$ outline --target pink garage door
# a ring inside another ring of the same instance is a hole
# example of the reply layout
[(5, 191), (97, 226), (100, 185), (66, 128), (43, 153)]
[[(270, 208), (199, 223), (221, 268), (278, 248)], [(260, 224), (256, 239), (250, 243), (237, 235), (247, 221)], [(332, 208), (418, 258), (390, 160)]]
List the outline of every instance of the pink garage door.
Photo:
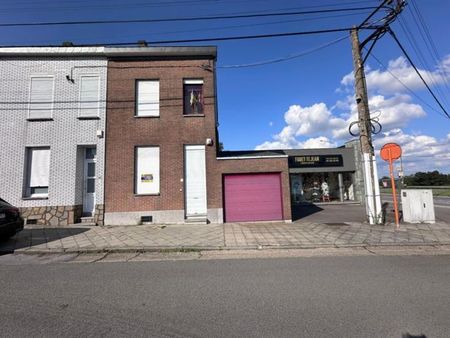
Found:
[(224, 176), (225, 213), (225, 222), (257, 221), (283, 220), (282, 212), (281, 181), (279, 173), (266, 173), (264, 174), (250, 174), (228, 175)]

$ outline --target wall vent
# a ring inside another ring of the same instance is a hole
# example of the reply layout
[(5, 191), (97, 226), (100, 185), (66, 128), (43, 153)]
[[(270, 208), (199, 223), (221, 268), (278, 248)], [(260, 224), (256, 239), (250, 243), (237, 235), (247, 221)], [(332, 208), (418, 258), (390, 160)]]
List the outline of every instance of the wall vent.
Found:
[(141, 223), (144, 224), (149, 224), (153, 222), (153, 217), (151, 216), (141, 216)]

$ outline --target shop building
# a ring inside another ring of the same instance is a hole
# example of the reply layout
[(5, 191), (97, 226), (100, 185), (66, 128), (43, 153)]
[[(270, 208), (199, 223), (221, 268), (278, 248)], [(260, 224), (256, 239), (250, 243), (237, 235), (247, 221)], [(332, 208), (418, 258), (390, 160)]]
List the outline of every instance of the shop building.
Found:
[(361, 203), (363, 200), (363, 189), (361, 169), (358, 164), (359, 155), (357, 142), (349, 142), (343, 147), (337, 148), (315, 149), (293, 149), (283, 151), (288, 155), (291, 197), (291, 201), (293, 205), (303, 204), (303, 203), (356, 202)]
[(85, 215), (85, 222), (103, 224), (103, 182), (105, 111), (107, 62), (103, 48), (62, 48), (0, 48), (0, 69), (2, 88), (0, 95), (0, 197), (19, 208), (26, 223), (55, 226), (61, 226), (82, 221)]

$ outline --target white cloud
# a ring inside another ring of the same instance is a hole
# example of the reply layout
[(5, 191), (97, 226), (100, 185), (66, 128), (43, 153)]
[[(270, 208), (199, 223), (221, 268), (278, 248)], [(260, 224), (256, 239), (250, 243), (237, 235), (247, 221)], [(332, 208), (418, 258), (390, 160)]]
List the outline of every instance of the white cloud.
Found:
[(279, 139), (271, 142), (267, 141), (255, 147), (256, 150), (279, 149), (287, 149), (298, 148), (303, 149), (332, 148), (337, 146), (336, 142), (333, 141), (328, 138), (323, 136), (320, 136), (315, 138), (310, 138), (302, 142), (297, 140), (293, 137), (287, 138), (283, 140)]
[[(391, 94), (407, 91), (406, 86), (412, 90), (425, 88), (425, 87), (422, 81), (418, 76), (413, 67), (409, 65), (408, 61), (403, 57), (401, 56), (396, 59), (389, 62), (386, 71), (378, 69), (368, 71), (366, 68), (366, 77), (367, 87), (369, 92), (377, 92), (385, 94)], [(432, 71), (429, 71), (421, 69), (418, 70), (429, 85), (437, 85), (442, 84), (450, 79), (450, 54)], [(354, 81), (353, 72), (351, 72), (343, 77), (340, 84), (345, 87), (353, 86)]]
[[(402, 129), (394, 129), (384, 133), (374, 139), (374, 145), (377, 150), (377, 155), (379, 155), (379, 149), (385, 144), (391, 142), (399, 144), (402, 148), (403, 163), (406, 169), (404, 174), (410, 174), (417, 171), (438, 170), (445, 172), (449, 172), (450, 168), (450, 138), (444, 138), (440, 140), (432, 136), (421, 134), (414, 135), (405, 133)], [(387, 165), (383, 160), (378, 160), (379, 165), (387, 172)], [(397, 167), (401, 164), (396, 162)]]
[[(396, 142), (402, 146), (405, 154), (404, 160), (405, 168), (411, 172), (428, 168), (437, 168), (447, 173), (450, 169), (450, 133), (440, 140), (432, 136), (421, 134), (408, 134), (403, 131), (408, 125), (411, 120), (425, 117), (426, 113), (422, 106), (413, 102), (412, 97), (404, 92), (404, 87), (387, 72), (376, 69), (371, 71), (368, 67), (367, 78), (368, 86), (371, 90), (369, 94), (369, 105), (372, 118), (376, 118), (382, 126), (384, 133), (374, 136), (374, 144), (378, 149), (387, 142)], [(350, 123), (358, 120), (357, 106), (353, 94), (349, 94), (353, 89), (353, 73), (344, 76), (341, 81), (341, 88), (335, 92), (346, 96), (339, 100), (330, 108), (323, 102), (316, 103), (310, 106), (291, 105), (284, 114), (285, 125), (280, 132), (272, 136), (272, 140), (259, 144), (255, 149), (321, 148), (336, 147), (351, 138), (348, 129)], [(422, 88), (423, 84), (412, 67), (409, 66), (403, 56), (389, 62), (389, 71), (393, 73), (412, 89)], [(421, 71), (427, 81), (432, 74), (437, 83), (443, 83), (444, 79), (439, 71), (443, 72), (450, 80), (450, 54), (437, 67), (433, 72)], [(386, 167), (381, 163), (382, 169)]]
[(308, 107), (302, 107), (299, 105), (294, 105), (290, 106), (288, 111), (284, 114), (285, 121), (295, 132), (295, 136), (306, 135), (313, 135), (321, 132), (329, 128), (335, 127), (339, 127), (342, 121), (338, 118), (335, 118), (324, 103), (318, 103)]
[(270, 128), (271, 127), (273, 126), (273, 122), (271, 120), (269, 123)]
[[(346, 101), (339, 101), (334, 107), (340, 106), (343, 109), (347, 109), (346, 113), (335, 117), (325, 103), (318, 103), (308, 107), (303, 107), (299, 105), (292, 105), (284, 115), (286, 126), (277, 134), (273, 136), (273, 141), (267, 141), (257, 147), (286, 148), (297, 148), (304, 147), (304, 143), (296, 138), (307, 136), (311, 137), (324, 136), (336, 139), (331, 143), (336, 145), (336, 141), (341, 141), (341, 143), (351, 137), (347, 129), (350, 123), (357, 120), (357, 109), (356, 104), (349, 99)], [(373, 116), (379, 115), (379, 120), (385, 129), (403, 127), (412, 119), (422, 117), (427, 115), (421, 106), (411, 102), (411, 98), (407, 95), (397, 95), (387, 99), (381, 95), (377, 95), (370, 98), (369, 105), (372, 112), (374, 112)]]
[(307, 149), (311, 149), (316, 148), (314, 149), (321, 148), (330, 148), (337, 147), (337, 146), (336, 142), (334, 142), (326, 137), (322, 136), (315, 138), (311, 138), (303, 142), (303, 148)]

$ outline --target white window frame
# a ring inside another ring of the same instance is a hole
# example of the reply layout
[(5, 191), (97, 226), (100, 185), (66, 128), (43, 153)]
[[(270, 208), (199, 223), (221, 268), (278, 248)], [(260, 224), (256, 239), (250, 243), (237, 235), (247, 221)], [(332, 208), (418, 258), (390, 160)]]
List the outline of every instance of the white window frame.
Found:
[(183, 82), (183, 84), (202, 84), (202, 85), (204, 84), (204, 80), (202, 79), (184, 79)]
[[(50, 146), (30, 146), (26, 148), (25, 161), (26, 161), (25, 166), (26, 170), (25, 181), (26, 185), (25, 194), (24, 194), (26, 198), (48, 198), (50, 174), (51, 158), (51, 150)], [(32, 185), (31, 187), (32, 163), (32, 154), (33, 150), (37, 150), (39, 149), (44, 150), (44, 149), (49, 151), (49, 159), (48, 178), (47, 193), (31, 193)]]
[[(28, 93), (29, 100), (28, 101), (28, 115), (27, 119), (30, 120), (42, 120), (53, 119), (54, 106), (55, 88), (55, 77), (54, 75), (46, 74), (36, 74), (30, 76), (30, 80), (29, 84)], [(50, 116), (46, 117), (39, 118), (30, 116), (31, 108), (33, 102), (31, 101), (32, 93), (32, 86), (33, 78), (52, 78), (53, 80), (52, 90), (51, 101)]]
[[(161, 84), (159, 79), (136, 79), (135, 88), (135, 117), (160, 117), (160, 103), (161, 99), (160, 95), (161, 89)], [(145, 114), (139, 114), (139, 84), (145, 82), (153, 82), (158, 83), (158, 103), (157, 101), (158, 109), (157, 114), (151, 114), (153, 115)]]
[(185, 104), (186, 97), (185, 96), (185, 90), (184, 86), (187, 85), (202, 85), (202, 90), (203, 100), (204, 98), (204, 80), (199, 78), (187, 78), (183, 79), (183, 116), (187, 117), (200, 116), (204, 116), (205, 112), (204, 111), (204, 102), (202, 102), (202, 108), (203, 112), (201, 114), (199, 113), (195, 113), (189, 114), (191, 113), (186, 113)]
[[(81, 118), (87, 119), (91, 118), (94, 119), (99, 117), (100, 111), (100, 102), (101, 92), (100, 94), (101, 86), (101, 78), (100, 74), (96, 73), (87, 73), (85, 74), (81, 74), (79, 77), (79, 86), (78, 91), (79, 89), (78, 99), (79, 103), (78, 112), (78, 117)], [(95, 116), (91, 115), (84, 115), (83, 112), (81, 98), (82, 90), (81, 92), (82, 86), (82, 79), (88, 77), (95, 77), (98, 79), (97, 104), (97, 113)]]
[[(159, 146), (152, 145), (146, 146), (148, 145), (141, 145), (139, 146), (135, 146), (135, 156), (134, 162), (135, 160), (134, 168), (135, 166), (134, 175), (134, 195), (160, 195), (161, 179), (161, 150)], [(144, 148), (149, 148), (158, 149), (158, 165), (154, 167), (157, 171), (157, 173), (149, 173), (155, 175), (155, 181), (157, 177), (157, 183), (156, 188), (151, 191), (144, 191), (140, 190), (138, 183), (141, 179), (142, 172), (139, 172), (139, 150)]]

